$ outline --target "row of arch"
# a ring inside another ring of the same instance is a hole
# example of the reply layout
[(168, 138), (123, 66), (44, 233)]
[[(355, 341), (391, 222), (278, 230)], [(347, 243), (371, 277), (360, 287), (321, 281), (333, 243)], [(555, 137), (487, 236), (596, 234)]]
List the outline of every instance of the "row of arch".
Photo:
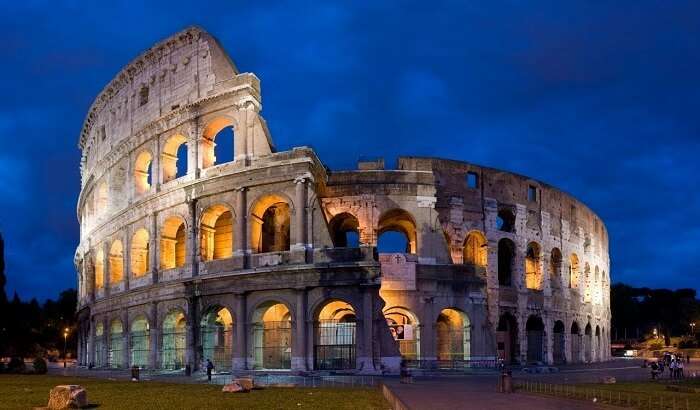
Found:
[[(554, 364), (590, 362), (604, 360), (605, 356), (604, 352), (607, 347), (605, 329), (597, 325), (593, 326), (589, 321), (583, 331), (576, 320), (572, 321), (568, 329), (562, 320), (556, 320), (553, 325), (551, 331), (552, 360)], [(521, 356), (518, 332), (518, 323), (514, 316), (509, 313), (505, 313), (500, 316), (497, 328), (497, 355), (506, 362), (515, 364), (520, 362)], [(522, 352), (527, 363), (547, 362), (546, 354), (548, 332), (541, 318), (535, 315), (530, 315), (525, 323), (526, 351)]]
[[(187, 364), (188, 320), (183, 310), (175, 309), (168, 312), (158, 333), (151, 327), (146, 315), (136, 315), (127, 331), (120, 319), (113, 319), (106, 325), (99, 321), (94, 328), (92, 362), (94, 366), (119, 368), (128, 366), (151, 367), (174, 370), (181, 369)], [(313, 324), (313, 367), (317, 370), (357, 369), (357, 318), (354, 306), (342, 300), (334, 299), (325, 302), (315, 312)], [(252, 350), (249, 354), (252, 358), (251, 369), (291, 369), (294, 320), (288, 306), (282, 302), (266, 301), (254, 310), (248, 332)], [(215, 305), (205, 311), (199, 322), (199, 341), (195, 349), (198, 361), (212, 360), (216, 369), (226, 371), (232, 368), (235, 341), (239, 339), (234, 338), (234, 315), (225, 307)], [(448, 308), (441, 311), (435, 324), (436, 352), (438, 361), (469, 360), (471, 348), (471, 325), (468, 316), (458, 309)], [(416, 315), (401, 306), (384, 309), (384, 317), (403, 358), (409, 360), (421, 360), (420, 337), (421, 327)]]

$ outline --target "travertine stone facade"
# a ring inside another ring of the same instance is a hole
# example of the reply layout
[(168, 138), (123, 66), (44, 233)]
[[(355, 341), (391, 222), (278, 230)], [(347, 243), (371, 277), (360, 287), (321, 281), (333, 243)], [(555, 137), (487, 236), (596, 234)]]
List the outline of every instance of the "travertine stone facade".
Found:
[[(150, 48), (125, 67), (94, 100), (80, 135), (82, 187), (77, 210), (81, 226), (81, 242), (76, 253), (79, 289), (79, 360), (82, 365), (179, 369), (187, 365), (199, 369), (203, 359), (213, 359), (221, 371), (339, 371), (368, 374), (396, 373), (402, 358), (410, 365), (430, 369), (491, 365), (497, 355), (514, 363), (539, 362), (554, 363), (607, 360), (610, 323), (608, 237), (602, 221), (582, 203), (555, 188), (520, 175), (461, 162), (427, 158), (399, 158), (398, 169), (385, 171), (383, 161), (363, 162), (353, 171), (329, 171), (309, 147), (277, 152), (263, 118), (260, 82), (254, 74), (240, 73), (214, 38), (195, 26), (174, 35)], [(217, 147), (224, 129), (233, 129), (232, 161), (220, 164)], [(406, 252), (383, 252), (381, 238), (389, 232), (405, 239)]]

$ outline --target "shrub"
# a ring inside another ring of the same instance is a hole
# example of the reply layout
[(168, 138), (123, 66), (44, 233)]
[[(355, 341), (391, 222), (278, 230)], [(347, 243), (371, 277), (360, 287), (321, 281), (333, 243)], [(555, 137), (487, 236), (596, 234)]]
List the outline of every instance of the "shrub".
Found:
[(42, 358), (38, 357), (34, 359), (33, 364), (33, 369), (35, 374), (46, 374), (47, 372), (47, 365), (46, 361)]
[(648, 345), (649, 350), (660, 350), (664, 347), (663, 346), (662, 342), (653, 342)]
[(9, 372), (12, 373), (20, 373), (24, 372), (25, 368), (25, 364), (22, 358), (18, 357), (12, 357), (7, 367)]

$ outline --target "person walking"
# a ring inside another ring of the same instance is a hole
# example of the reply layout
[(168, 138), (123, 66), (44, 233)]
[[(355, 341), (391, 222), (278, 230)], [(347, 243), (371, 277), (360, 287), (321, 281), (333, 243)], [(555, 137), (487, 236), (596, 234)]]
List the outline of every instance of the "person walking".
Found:
[(681, 379), (684, 378), (684, 365), (682, 360), (680, 360), (677, 364), (677, 378)]
[(659, 366), (657, 363), (658, 362), (652, 362), (651, 366), (651, 374), (652, 380), (656, 380), (658, 372)]
[(215, 366), (213, 364), (210, 359), (207, 359), (206, 369), (208, 381), (211, 382), (212, 372)]
[(675, 379), (676, 378), (677, 364), (676, 360), (672, 360), (670, 366), (670, 377), (671, 379)]

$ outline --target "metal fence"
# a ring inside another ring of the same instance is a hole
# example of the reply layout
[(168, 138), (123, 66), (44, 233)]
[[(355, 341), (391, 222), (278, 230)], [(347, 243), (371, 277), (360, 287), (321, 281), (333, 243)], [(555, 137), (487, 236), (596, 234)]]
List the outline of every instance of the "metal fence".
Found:
[(131, 347), (131, 365), (143, 368), (147, 367), (149, 362), (150, 343), (149, 334), (147, 331), (139, 331), (137, 332), (132, 332), (130, 337)]
[(334, 320), (323, 320), (315, 324), (314, 366), (316, 370), (330, 370), (353, 369), (356, 367), (356, 348), (355, 344), (356, 332), (356, 324), (353, 322), (342, 322)]
[(227, 371), (231, 369), (232, 345), (232, 332), (230, 328), (226, 328), (222, 326), (202, 326), (201, 330), (203, 358), (211, 360), (217, 370), (222, 371)]
[(452, 360), (404, 360), (407, 367), (416, 369), (464, 372), (487, 369), (492, 370), (497, 367), (497, 362), (496, 358), (491, 358), (487, 359)]

